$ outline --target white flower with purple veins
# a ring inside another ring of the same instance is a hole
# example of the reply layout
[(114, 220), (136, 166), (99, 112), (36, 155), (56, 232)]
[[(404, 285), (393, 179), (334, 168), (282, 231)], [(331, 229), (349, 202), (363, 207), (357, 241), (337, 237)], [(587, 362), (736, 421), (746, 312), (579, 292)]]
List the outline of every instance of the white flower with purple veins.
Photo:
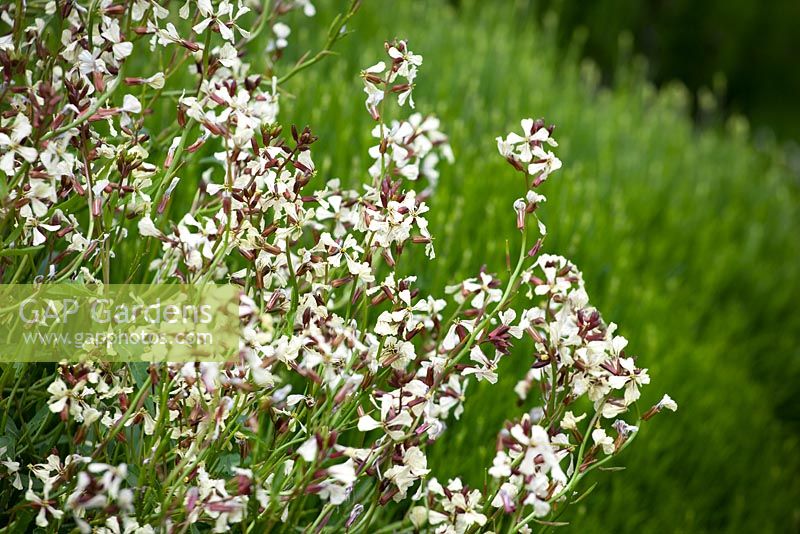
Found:
[(524, 457), (519, 466), (519, 471), (525, 475), (532, 475), (538, 471), (549, 473), (554, 480), (561, 483), (566, 483), (566, 476), (560, 466), (558, 457), (546, 430), (539, 425), (532, 425), (529, 414), (525, 414), (518, 424), (514, 425), (510, 431), (510, 435), (518, 443), (523, 446)]
[(491, 275), (481, 272), (478, 279), (470, 279), (463, 282), (463, 289), (469, 293), (475, 293), (469, 305), (476, 309), (482, 309), (489, 304), (500, 301), (502, 297), (502, 290), (497, 287), (493, 287), (496, 285), (495, 280)]
[(113, 56), (115, 60), (119, 61), (129, 56), (133, 49), (133, 44), (130, 42), (123, 41), (118, 20), (107, 17), (103, 17), (103, 22), (104, 29), (100, 35), (112, 45)]
[(100, 56), (100, 53), (94, 54), (88, 50), (82, 50), (78, 56), (78, 68), (80, 73), (85, 76), (94, 75), (95, 73), (100, 74), (107, 74), (108, 72), (105, 62)]
[(524, 163), (530, 163), (534, 157), (533, 148), (539, 146), (543, 143), (546, 143), (553, 147), (558, 146), (557, 142), (551, 137), (548, 129), (538, 125), (542, 121), (535, 121), (529, 118), (521, 121), (523, 136), (512, 132), (508, 134), (506, 138), (497, 137), (498, 151), (505, 157), (515, 157), (520, 161)]
[(528, 165), (528, 173), (533, 176), (538, 176), (538, 181), (543, 181), (552, 173), (560, 169), (562, 165), (561, 160), (551, 151), (546, 152), (539, 146), (534, 146), (532, 150), (535, 159)]
[(54, 184), (50, 180), (40, 179), (31, 179), (28, 184), (30, 188), (26, 192), (24, 196), (28, 203), (23, 206), (20, 210), (20, 214), (27, 219), (44, 217), (47, 213), (50, 205), (54, 204), (57, 200), (56, 190)]
[[(437, 533), (450, 533), (461, 534), (466, 532), (475, 525), (482, 527), (487, 523), (487, 518), (482, 512), (482, 494), (478, 489), (471, 490), (463, 485), (459, 478), (451, 479), (448, 483), (446, 491), (434, 477), (428, 484), (427, 492), (438, 497), (438, 505), (445, 513), (432, 509), (428, 511), (427, 520), (433, 526), (441, 525), (436, 529)], [(421, 516), (418, 520), (422, 520)]]
[(613, 423), (613, 427), (618, 433), (622, 438), (626, 438), (630, 435), (639, 431), (639, 427), (634, 425), (630, 425), (623, 420), (617, 420)]
[(16, 173), (18, 168), (15, 159), (15, 155), (19, 155), (24, 160), (31, 164), (36, 160), (38, 153), (35, 148), (23, 146), (22, 143), (32, 133), (32, 128), (29, 119), (24, 114), (19, 113), (12, 124), (10, 134), (0, 133), (0, 152), (2, 152), (2, 156), (0, 156), (0, 169), (8, 176), (12, 176)]
[(380, 407), (380, 414), (381, 420), (379, 421), (367, 414), (360, 417), (358, 421), (358, 430), (365, 432), (383, 427), (384, 432), (394, 441), (400, 441), (404, 439), (407, 428), (413, 424), (415, 418), (421, 415), (424, 411), (428, 402), (426, 397), (429, 387), (419, 380), (412, 380), (401, 389), (386, 393), (381, 396)]
[[(640, 396), (639, 387), (650, 383), (650, 378), (646, 369), (637, 369), (632, 358), (619, 358), (619, 370), (618, 374), (609, 377), (609, 384), (612, 388), (617, 389), (625, 388), (624, 397), (625, 404), (629, 405), (636, 401)], [(620, 336), (615, 337), (615, 339), (619, 338)]]
[(392, 482), (398, 489), (398, 493), (394, 496), (394, 500), (398, 502), (406, 497), (407, 492), (415, 482), (429, 473), (430, 471), (427, 467), (427, 459), (425, 455), (419, 447), (414, 446), (405, 450), (402, 459), (402, 463), (391, 466), (384, 474), (384, 478)]
[(237, 30), (243, 38), (248, 38), (250, 33), (236, 24), (236, 20), (251, 10), (239, 0), (235, 13), (233, 4), (227, 0), (220, 1), (215, 11), (213, 6), (211, 0), (198, 0), (197, 6), (201, 16), (205, 18), (195, 25), (193, 27), (194, 32), (200, 35), (204, 33), (212, 23), (216, 23), (216, 27), (223, 39), (234, 44), (235, 38), (234, 32), (231, 27)]
[(26, 500), (30, 502), (34, 509), (38, 509), (38, 511), (35, 522), (38, 527), (46, 527), (49, 525), (48, 516), (56, 520), (60, 520), (63, 516), (64, 512), (62, 510), (58, 510), (53, 506), (57, 503), (49, 498), (50, 486), (45, 486), (42, 498), (32, 490), (32, 480), (29, 480), (29, 488), (25, 495)]
[(478, 345), (472, 347), (470, 354), (470, 359), (478, 365), (464, 369), (463, 375), (473, 375), (479, 380), (485, 380), (492, 384), (497, 383), (498, 377), (496, 371), (497, 365), (502, 355), (498, 352), (493, 360), (489, 360), (487, 356), (483, 352)]
[(464, 319), (456, 319), (450, 327), (445, 337), (442, 342), (442, 348), (448, 352), (457, 346), (461, 342), (461, 335), (465, 336), (469, 335), (473, 331), (475, 322), (474, 320)]
[[(572, 282), (567, 278), (567, 274), (571, 274), (571, 269), (566, 268), (571, 265), (567, 259), (561, 256), (542, 254), (537, 261), (537, 266), (542, 269), (545, 278), (536, 287), (534, 292), (538, 295), (543, 295), (551, 294), (553, 295), (564, 294), (572, 287)], [(563, 271), (567, 271), (566, 275)]]
[(423, 60), (422, 56), (415, 54), (408, 49), (406, 41), (399, 41), (396, 45), (389, 47), (387, 52), (397, 66), (395, 74), (406, 78), (409, 82), (413, 82), (416, 75), (417, 68), (422, 64)]

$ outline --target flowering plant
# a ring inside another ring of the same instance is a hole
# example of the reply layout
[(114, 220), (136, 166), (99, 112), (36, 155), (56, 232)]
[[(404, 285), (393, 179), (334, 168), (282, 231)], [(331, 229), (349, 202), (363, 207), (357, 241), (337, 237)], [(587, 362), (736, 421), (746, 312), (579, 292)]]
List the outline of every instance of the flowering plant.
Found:
[[(413, 92), (423, 61), (402, 39), (385, 43), (386, 58), (362, 71), (367, 111), (375, 121), (367, 180), (354, 189), (318, 175), (314, 161), (315, 136), (311, 128), (280, 128), (281, 85), (330, 53), (358, 6), (356, 1), (331, 24), (324, 47), (284, 70), (280, 62), (292, 32), (283, 17), (293, 9), (314, 16), (309, 0), (283, 0), (252, 10), (246, 2), (189, 0), (176, 11), (147, 0), (131, 1), (18, 3), (0, 7), (0, 16), (13, 30), (0, 38), (3, 82), (0, 117), (1, 221), (4, 244), (0, 274), (4, 282), (108, 284), (119, 278), (165, 283), (231, 282), (240, 285), (241, 346), (235, 361), (120, 366), (91, 360), (55, 367), (4, 364), (0, 383), (11, 388), (3, 402), (0, 499), (9, 505), (1, 520), (10, 526), (105, 532), (183, 531), (200, 527), (221, 533), (239, 524), (244, 531), (304, 528), (310, 532), (432, 529), (437, 532), (529, 531), (535, 522), (549, 523), (579, 496), (579, 482), (589, 472), (608, 463), (635, 439), (640, 422), (677, 405), (667, 396), (643, 415), (630, 415), (649, 376), (625, 350), (628, 342), (590, 305), (580, 271), (566, 258), (541, 252), (547, 229), (537, 216), (543, 183), (560, 168), (552, 127), (539, 120), (523, 119), (521, 132), (497, 138), (498, 150), (519, 177), (521, 196), (507, 212), (522, 237), (517, 258), (504, 277), (485, 272), (446, 288), (442, 299), (421, 294), (415, 276), (400, 276), (397, 268), (406, 247), (422, 247), (428, 259), (435, 259), (435, 241), (428, 228), (426, 199), (435, 194), (440, 164), (455, 159), (436, 117), (419, 112), (389, 122), (387, 115), (414, 107)], [(425, 453), (462, 416), (469, 382), (497, 383), (500, 359), (521, 359), (530, 370), (514, 389), (529, 409), (499, 431), (495, 456), (484, 488), (470, 488), (459, 479), (438, 481)], [(266, 55), (258, 73), (244, 58), (266, 32)], [(150, 119), (156, 108), (173, 109), (175, 121), (159, 131)], [(534, 347), (532, 356), (518, 354), (523, 338)]]

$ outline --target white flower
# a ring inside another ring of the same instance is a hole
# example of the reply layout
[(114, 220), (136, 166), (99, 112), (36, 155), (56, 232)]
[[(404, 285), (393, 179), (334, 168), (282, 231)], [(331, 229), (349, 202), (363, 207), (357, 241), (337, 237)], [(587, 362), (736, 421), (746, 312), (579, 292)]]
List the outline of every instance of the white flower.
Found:
[(64, 513), (62, 510), (58, 510), (53, 507), (53, 503), (49, 498), (49, 487), (45, 485), (43, 497), (40, 497), (34, 493), (31, 486), (32, 481), (29, 481), (29, 488), (25, 495), (26, 500), (30, 501), (34, 507), (39, 509), (35, 522), (38, 527), (47, 527), (49, 524), (48, 515), (57, 520), (61, 519)]
[(368, 415), (364, 415), (359, 418), (357, 426), (359, 431), (363, 432), (367, 432), (381, 427), (381, 422), (376, 420), (372, 417)]
[(508, 482), (504, 482), (501, 486), (491, 503), (492, 506), (498, 508), (503, 507), (506, 502), (514, 500), (520, 488), (515, 484)]
[(385, 96), (385, 90), (378, 87), (375, 78), (380, 79), (380, 75), (384, 73), (386, 69), (386, 64), (381, 61), (364, 70), (361, 74), (365, 84), (364, 91), (367, 95), (365, 104), (367, 109), (376, 121), (379, 117), (377, 108)]
[[(609, 377), (609, 384), (612, 388), (617, 389), (625, 388), (624, 399), (626, 405), (629, 405), (636, 401), (640, 396), (639, 386), (649, 384), (650, 379), (646, 369), (636, 369), (633, 358), (619, 358), (620, 374)], [(613, 340), (622, 339), (627, 345), (627, 341), (618, 336)]]
[(512, 460), (504, 450), (498, 450), (494, 458), (492, 467), (488, 471), (489, 475), (495, 478), (506, 478), (511, 476), (511, 472)]
[(498, 147), (498, 151), (505, 157), (513, 157), (524, 163), (529, 163), (533, 158), (532, 146), (540, 146), (543, 141), (552, 146), (557, 146), (556, 142), (550, 135), (548, 130), (544, 127), (540, 127), (534, 131), (537, 122), (532, 119), (524, 119), (520, 122), (523, 132), (522, 136), (512, 132), (508, 134), (506, 138), (498, 137), (496, 139)]
[(150, 87), (154, 89), (163, 89), (165, 82), (165, 76), (163, 72), (159, 72), (147, 78), (144, 78), (142, 81)]
[(559, 460), (551, 443), (550, 438), (546, 430), (540, 426), (531, 424), (529, 414), (525, 414), (519, 423), (513, 426), (509, 432), (512, 438), (522, 445), (524, 457), (519, 466), (519, 471), (525, 475), (534, 475), (540, 468), (544, 473), (549, 472), (553, 479), (562, 483), (566, 483), (566, 477), (559, 464)]
[(99, 55), (94, 55), (88, 50), (82, 50), (78, 56), (78, 64), (79, 72), (85, 76), (105, 74), (108, 72), (105, 62)]
[(275, 40), (269, 43), (267, 49), (269, 51), (273, 49), (282, 50), (288, 46), (288, 37), (291, 33), (290, 27), (282, 22), (279, 22), (273, 25), (272, 29), (275, 36)]
[(31, 134), (32, 130), (29, 119), (23, 114), (18, 112), (12, 126), (10, 134), (0, 133), (0, 150), (5, 153), (0, 157), (0, 168), (6, 175), (11, 176), (16, 173), (16, 166), (13, 155), (17, 154), (30, 163), (36, 160), (38, 153), (35, 148), (22, 146), (21, 142)]
[(51, 394), (51, 397), (48, 403), (50, 411), (54, 413), (60, 413), (65, 407), (70, 398), (71, 392), (64, 382), (59, 377), (47, 387), (47, 392)]
[(488, 359), (479, 346), (475, 345), (470, 351), (470, 359), (479, 365), (475, 367), (464, 368), (463, 375), (474, 375), (480, 380), (485, 380), (492, 384), (496, 383), (498, 379), (496, 371), (499, 354), (492, 360)]
[(152, 219), (148, 216), (144, 216), (139, 220), (138, 225), (139, 233), (144, 237), (161, 237), (162, 233), (157, 229)]
[(102, 37), (112, 44), (113, 57), (118, 61), (128, 57), (131, 53), (134, 45), (130, 42), (122, 41), (119, 24), (118, 20), (104, 17), (103, 21), (105, 28), (103, 32), (101, 33)]
[(630, 425), (623, 420), (616, 420), (613, 424), (614, 429), (617, 431), (620, 436), (626, 437), (633, 433), (638, 432), (639, 428), (633, 425)]
[(430, 471), (427, 467), (427, 460), (424, 454), (419, 447), (414, 446), (409, 448), (404, 452), (403, 457), (402, 464), (394, 465), (385, 472), (384, 476), (398, 487), (399, 491), (395, 497), (395, 501), (399, 501), (405, 498), (408, 490), (416, 480), (428, 474)]
[(135, 114), (141, 113), (142, 109), (141, 104), (137, 98), (129, 94), (126, 94), (123, 99), (123, 105), (121, 109), (125, 112)]
[(587, 414), (582, 414), (576, 417), (572, 411), (566, 411), (562, 419), (561, 427), (566, 430), (577, 430), (577, 423), (581, 421), (586, 418)]
[(216, 12), (210, 0), (198, 0), (198, 9), (201, 15), (205, 18), (191, 28), (198, 34), (203, 34), (212, 23), (216, 23), (216, 27), (223, 39), (232, 43), (234, 42), (235, 36), (233, 29), (238, 31), (245, 38), (249, 37), (249, 32), (238, 26), (235, 22), (236, 20), (250, 11), (248, 7), (243, 5), (240, 1), (238, 9), (234, 12), (234, 6), (227, 0), (219, 1)]
[(428, 521), (428, 509), (424, 506), (413, 506), (409, 511), (408, 515), (411, 522), (418, 530)]
[(394, 60), (403, 60), (398, 70), (398, 75), (406, 77), (408, 76), (409, 69), (420, 66), (423, 60), (422, 56), (415, 54), (408, 49), (405, 41), (399, 41), (396, 46), (391, 46), (388, 50), (388, 55)]
[(667, 409), (674, 412), (677, 411), (678, 407), (677, 403), (667, 394), (665, 394), (656, 406), (658, 410)]
[(307, 462), (313, 462), (317, 456), (318, 446), (316, 437), (313, 436), (306, 440), (296, 452)]
[[(19, 473), (20, 463), (12, 460), (8, 457), (4, 460), (0, 460), (0, 462), (6, 469), (7, 475), (13, 476), (12, 487), (18, 490), (22, 490), (23, 488), (22, 482)], [(0, 447), (0, 456), (5, 455), (7, 447)]]
[(560, 159), (554, 155), (552, 151), (545, 152), (542, 148), (537, 146), (533, 148), (533, 160), (528, 167), (528, 173), (533, 176), (538, 176), (539, 181), (544, 181), (550, 174), (558, 170), (562, 167), (562, 163)]
[(460, 342), (460, 338), (458, 334), (458, 329), (460, 328), (468, 334), (472, 332), (474, 328), (474, 321), (470, 320), (456, 320), (450, 327), (442, 343), (442, 348), (449, 351), (456, 347)]
[(295, 4), (302, 6), (303, 10), (305, 16), (309, 17), (313, 17), (316, 13), (315, 7), (310, 0), (295, 0)]
[(351, 490), (356, 478), (354, 463), (352, 459), (348, 459), (346, 462), (329, 467), (326, 470), (329, 476), (326, 480), (322, 482), (322, 488), (319, 494), (320, 498), (327, 500), (334, 505), (338, 505), (345, 501)]
[(369, 263), (364, 262), (360, 262), (348, 256), (347, 261), (348, 271), (359, 279), (366, 283), (372, 282), (375, 280)]
[(601, 446), (604, 453), (608, 455), (613, 454), (616, 449), (613, 438), (612, 438), (606, 434), (605, 430), (601, 428), (598, 428), (592, 431), (592, 438), (596, 445)]
[(7, 52), (14, 52), (14, 37), (13, 33), (4, 36), (0, 36), (0, 50)]

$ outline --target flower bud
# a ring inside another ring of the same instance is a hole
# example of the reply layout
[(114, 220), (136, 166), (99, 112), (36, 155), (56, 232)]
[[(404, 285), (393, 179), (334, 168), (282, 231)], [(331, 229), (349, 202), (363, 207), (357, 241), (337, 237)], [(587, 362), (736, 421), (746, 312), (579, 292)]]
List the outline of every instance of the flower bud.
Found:
[(523, 199), (519, 199), (514, 202), (513, 207), (516, 212), (517, 216), (517, 227), (519, 230), (523, 230), (525, 226), (525, 220), (527, 204)]

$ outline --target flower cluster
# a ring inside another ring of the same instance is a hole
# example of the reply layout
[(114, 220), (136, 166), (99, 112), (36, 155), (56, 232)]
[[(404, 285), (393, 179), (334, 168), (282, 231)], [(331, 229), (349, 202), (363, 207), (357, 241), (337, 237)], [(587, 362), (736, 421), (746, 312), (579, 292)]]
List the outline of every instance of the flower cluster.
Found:
[(535, 187), (545, 181), (550, 174), (561, 168), (562, 162), (552, 151), (545, 150), (544, 145), (554, 147), (559, 146), (552, 136), (554, 126), (545, 127), (543, 120), (534, 120), (529, 118), (521, 121), (523, 135), (511, 132), (504, 138), (496, 137), (499, 152), (513, 166), (533, 178)]
[[(322, 176), (315, 163), (318, 139), (311, 128), (280, 125), (281, 84), (328, 55), (359, 3), (335, 19), (324, 48), (284, 70), (281, 61), (291, 32), (283, 17), (294, 9), (315, 16), (311, 2), (281, 0), (266, 8), (239, 0), (188, 0), (177, 9), (144, 0), (72, 3), (30, 7), (35, 22), (0, 38), (3, 108), (0, 120), (0, 165), (7, 193), (0, 202), (5, 244), (20, 262), (0, 267), (2, 280), (32, 279), (43, 265), (39, 283), (70, 281), (107, 284), (119, 280), (180, 284), (227, 282), (240, 286), (241, 345), (234, 361), (117, 365), (102, 360), (59, 366), (36, 383), (47, 395), (37, 397), (35, 440), (0, 448), (0, 494), (15, 496), (42, 527), (139, 533), (207, 528), (219, 533), (243, 523), (257, 531), (298, 526), (313, 531), (370, 531), (393, 502), (403, 505), (405, 527), (429, 525), (439, 532), (518, 528), (569, 504), (583, 475), (613, 458), (634, 439), (639, 423), (624, 421), (650, 377), (625, 350), (627, 344), (590, 304), (579, 270), (563, 257), (540, 253), (547, 233), (536, 212), (546, 199), (537, 189), (561, 166), (552, 129), (539, 120), (522, 120), (523, 133), (497, 139), (501, 154), (524, 178), (508, 224), (519, 229), (519, 258), (506, 277), (484, 272), (447, 287), (442, 298), (423, 294), (416, 275), (400, 275), (404, 251), (415, 246), (434, 259), (434, 241), (426, 216), (442, 164), (454, 158), (437, 117), (419, 112), (389, 121), (385, 118), (415, 105), (412, 94), (423, 60), (402, 40), (385, 43), (387, 58), (362, 71), (368, 113), (376, 122), (363, 183), (349, 184)], [(534, 346), (527, 374), (515, 389), (530, 410), (501, 430), (487, 487), (472, 490), (458, 478), (439, 484), (425, 452), (461, 418), (470, 382), (497, 383), (501, 358), (522, 358), (521, 342)], [(247, 53), (260, 43), (267, 65), (259, 70), (247, 63)], [(173, 110), (174, 124), (153, 124), (156, 108)], [(667, 396), (640, 419), (677, 406)], [(26, 3), (1, 9), (22, 22)], [(47, 35), (50, 23), (61, 28), (55, 45)], [(78, 352), (97, 356), (97, 346)]]
[[(418, 68), (422, 63), (422, 56), (415, 54), (409, 50), (406, 41), (397, 41), (393, 43), (386, 43), (386, 50), (391, 61), (388, 67), (385, 61), (380, 61), (361, 72), (365, 87), (364, 90), (367, 95), (366, 104), (367, 109), (375, 120), (380, 120), (379, 108), (388, 94), (394, 93), (398, 95), (398, 102), (401, 107), (407, 102), (411, 108), (415, 107), (412, 95)], [(400, 80), (404, 83), (396, 83)]]
[(475, 489), (471, 490), (458, 478), (450, 480), (445, 488), (436, 478), (432, 478), (426, 485), (424, 497), (426, 505), (413, 507), (409, 512), (410, 521), (418, 529), (428, 524), (435, 527), (437, 532), (456, 532), (463, 533), (474, 527), (484, 527), (487, 522), (487, 516), (481, 513), (483, 497), (480, 490)]

